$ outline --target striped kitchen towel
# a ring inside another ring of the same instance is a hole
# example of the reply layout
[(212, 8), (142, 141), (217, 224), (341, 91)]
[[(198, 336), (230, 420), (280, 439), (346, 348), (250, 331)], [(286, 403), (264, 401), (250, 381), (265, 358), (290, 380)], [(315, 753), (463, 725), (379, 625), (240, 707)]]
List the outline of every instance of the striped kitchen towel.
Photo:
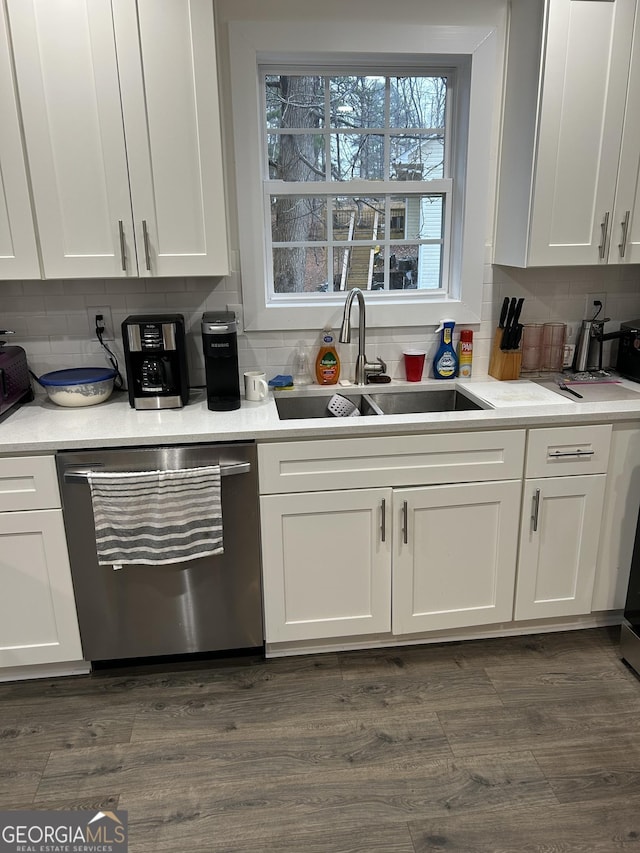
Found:
[(223, 533), (219, 466), (208, 466), (189, 469), (120, 473), (92, 472), (88, 474), (93, 508), (98, 563), (119, 568), (124, 564), (165, 565), (223, 553)]

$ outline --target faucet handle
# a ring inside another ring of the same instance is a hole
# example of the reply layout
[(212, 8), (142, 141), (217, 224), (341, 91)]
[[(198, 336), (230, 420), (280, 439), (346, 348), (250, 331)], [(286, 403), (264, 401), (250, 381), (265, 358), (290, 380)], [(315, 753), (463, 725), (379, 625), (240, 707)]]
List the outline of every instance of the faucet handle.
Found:
[(377, 363), (369, 363), (365, 361), (364, 367), (364, 371), (365, 385), (369, 374), (382, 374), (386, 372), (387, 366), (382, 358), (378, 357), (377, 359)]

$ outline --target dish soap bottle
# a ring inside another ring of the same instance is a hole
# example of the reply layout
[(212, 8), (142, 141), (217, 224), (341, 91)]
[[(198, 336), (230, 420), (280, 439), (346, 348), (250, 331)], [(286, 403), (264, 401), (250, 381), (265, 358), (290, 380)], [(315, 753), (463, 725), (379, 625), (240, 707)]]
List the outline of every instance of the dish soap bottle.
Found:
[(433, 370), (434, 378), (439, 379), (452, 379), (457, 375), (458, 365), (458, 359), (453, 344), (453, 330), (455, 325), (455, 321), (451, 319), (442, 319), (439, 326), (435, 331), (441, 333), (440, 343), (433, 360)]
[(329, 329), (325, 329), (322, 333), (322, 342), (316, 359), (315, 370), (317, 383), (321, 385), (332, 385), (337, 383), (340, 375), (340, 360), (335, 345), (335, 340), (333, 332)]

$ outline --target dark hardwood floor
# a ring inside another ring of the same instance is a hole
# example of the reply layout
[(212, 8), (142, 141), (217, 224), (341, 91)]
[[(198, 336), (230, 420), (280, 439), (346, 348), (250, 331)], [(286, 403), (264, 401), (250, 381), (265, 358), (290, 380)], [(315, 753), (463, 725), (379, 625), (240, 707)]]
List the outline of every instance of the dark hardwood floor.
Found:
[(492, 640), (268, 660), (252, 658), (108, 670), (88, 676), (0, 685), (0, 808), (127, 808), (132, 853), (357, 853), (605, 853), (640, 849), (640, 680), (619, 660), (618, 629), (601, 629)]

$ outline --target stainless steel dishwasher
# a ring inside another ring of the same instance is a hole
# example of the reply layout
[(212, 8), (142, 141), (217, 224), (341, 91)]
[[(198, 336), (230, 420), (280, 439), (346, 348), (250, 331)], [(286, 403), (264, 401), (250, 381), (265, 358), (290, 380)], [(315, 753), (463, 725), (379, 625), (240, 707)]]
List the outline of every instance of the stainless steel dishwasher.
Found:
[[(256, 447), (251, 443), (229, 443), (104, 450), (62, 451), (56, 456), (73, 581), (85, 660), (95, 661), (263, 647), (263, 636)], [(117, 570), (97, 563), (92, 506), (87, 471), (92, 470), (119, 472), (180, 469), (220, 464), (224, 554), (164, 566), (130, 565)]]

